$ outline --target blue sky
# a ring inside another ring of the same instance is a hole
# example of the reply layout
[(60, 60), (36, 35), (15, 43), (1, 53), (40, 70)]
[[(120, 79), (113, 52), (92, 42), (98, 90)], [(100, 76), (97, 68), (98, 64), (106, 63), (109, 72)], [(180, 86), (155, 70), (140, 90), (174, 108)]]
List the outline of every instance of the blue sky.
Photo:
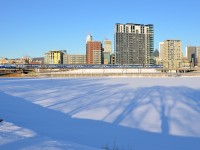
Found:
[(168, 39), (178, 39), (182, 41), (183, 51), (185, 51), (185, 45), (191, 45), (200, 46), (200, 13), (199, 8), (200, 4), (200, 0), (164, 0), (122, 0), (124, 1), (116, 0), (0, 0), (0, 57), (13, 58), (27, 56), (38, 57), (44, 56), (44, 53), (53, 49), (66, 49), (71, 54), (85, 54), (85, 42), (88, 32), (92, 35), (94, 40), (103, 41), (106, 37), (114, 41), (114, 27), (115, 23), (131, 23), (154, 24), (155, 34), (155, 40), (154, 45), (157, 49), (159, 42)]

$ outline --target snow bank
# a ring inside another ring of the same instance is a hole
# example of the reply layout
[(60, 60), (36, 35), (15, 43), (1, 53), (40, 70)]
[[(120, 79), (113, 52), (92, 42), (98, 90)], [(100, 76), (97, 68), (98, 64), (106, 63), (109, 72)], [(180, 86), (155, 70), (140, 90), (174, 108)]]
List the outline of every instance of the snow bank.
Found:
[[(160, 72), (155, 69), (145, 69), (141, 68), (133, 69), (126, 68), (114, 69), (110, 69), (104, 68), (106, 69), (74, 69), (66, 71), (62, 71), (52, 72), (49, 71), (49, 74), (110, 74), (114, 73), (118, 74), (125, 73), (123, 74), (127, 73), (125, 74), (138, 73), (158, 73)], [(41, 75), (44, 73), (40, 73)]]

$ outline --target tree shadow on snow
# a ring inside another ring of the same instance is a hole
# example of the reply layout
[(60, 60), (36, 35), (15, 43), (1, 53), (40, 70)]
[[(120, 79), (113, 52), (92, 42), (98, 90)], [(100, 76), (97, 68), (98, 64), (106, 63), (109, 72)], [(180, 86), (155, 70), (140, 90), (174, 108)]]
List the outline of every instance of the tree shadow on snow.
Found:
[[(20, 94), (14, 89), (12, 90), (21, 96), (11, 96), (10, 94), (0, 93), (0, 113), (5, 120), (15, 123), (16, 125), (30, 129), (40, 135), (57, 140), (68, 141), (100, 148), (104, 144), (112, 145), (114, 141), (119, 147), (124, 147), (128, 146), (135, 150), (146, 149), (161, 150), (198, 150), (200, 146), (200, 90), (184, 87), (170, 87), (158, 86), (133, 89), (127, 87), (121, 84), (104, 85), (92, 83), (87, 83), (87, 79), (80, 82), (72, 81), (68, 81), (66, 87), (62, 87), (61, 92), (64, 90), (69, 94), (68, 98), (60, 96), (59, 87), (64, 84), (60, 83), (55, 87), (58, 88), (55, 92), (48, 86), (42, 91), (40, 95), (28, 97), (34, 92), (26, 89), (20, 90)], [(104, 113), (101, 109), (107, 112), (96, 119), (86, 115), (92, 112), (97, 114)], [(25, 147), (29, 139), (25, 139), (18, 142), (24, 143), (18, 149)], [(10, 143), (6, 145), (0, 145), (0, 148), (6, 148), (15, 143)], [(45, 90), (47, 93), (42, 99), (38, 98)], [(78, 87), (83, 90), (73, 96), (73, 92), (79, 92)], [(77, 117), (83, 116), (88, 119), (80, 119)], [(48, 99), (48, 104), (43, 102)], [(41, 90), (38, 82), (37, 87)], [(54, 99), (50, 103), (49, 99)], [(70, 91), (72, 94), (70, 97)]]

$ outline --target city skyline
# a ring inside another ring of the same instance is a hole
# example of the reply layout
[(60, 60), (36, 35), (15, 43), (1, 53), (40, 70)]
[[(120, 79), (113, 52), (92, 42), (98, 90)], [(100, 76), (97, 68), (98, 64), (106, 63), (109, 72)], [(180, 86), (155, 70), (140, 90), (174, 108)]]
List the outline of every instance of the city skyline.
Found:
[[(185, 47), (189, 45), (195, 46), (199, 46), (200, 42), (198, 26), (199, 22), (198, 17), (198, 7), (200, 3), (198, 0), (174, 1), (170, 0), (165, 3), (162, 3), (158, 0), (151, 1), (149, 0), (145, 0), (141, 2), (137, 1), (126, 0), (122, 2), (118, 1), (114, 1), (96, 0), (95, 2), (91, 0), (82, 1), (48, 0), (39, 1), (39, 0), (30, 1), (20, 0), (16, 1), (12, 0), (0, 1), (0, 57), (5, 57), (12, 58), (21, 57), (27, 55), (33, 57), (39, 57), (44, 56), (44, 53), (50, 50), (57, 49), (66, 49), (69, 54), (86, 54), (85, 40), (88, 33), (92, 35), (94, 40), (102, 41), (107, 38), (111, 40), (114, 44), (114, 27), (116, 23), (125, 23), (154, 24), (154, 49), (159, 48), (159, 42), (169, 39), (176, 39), (182, 41), (182, 50), (185, 55)], [(114, 45), (113, 47), (112, 52), (114, 52)]]

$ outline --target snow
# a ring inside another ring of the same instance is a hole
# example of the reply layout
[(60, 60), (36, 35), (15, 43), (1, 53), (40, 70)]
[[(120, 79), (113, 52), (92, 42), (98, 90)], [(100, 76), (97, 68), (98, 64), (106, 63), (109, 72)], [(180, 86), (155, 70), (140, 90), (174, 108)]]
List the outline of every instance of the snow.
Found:
[(87, 150), (100, 149), (107, 146), (110, 148), (116, 146), (122, 149), (143, 150), (199, 150), (200, 146), (200, 77), (170, 77), (166, 78), (122, 77), (103, 77), (101, 78), (5, 78), (0, 78), (0, 118), (5, 119), (0, 124), (0, 149), (62, 149)]
[(123, 73), (126, 74), (137, 73), (135, 74), (148, 73), (159, 73), (161, 72), (156, 69), (147, 68), (143, 69), (145, 68), (135, 68), (133, 69), (127, 68), (107, 69), (108, 68), (101, 69), (97, 69), (94, 68), (90, 69), (73, 69), (66, 71), (64, 71), (54, 70), (54, 72), (50, 70), (48, 71), (50, 72), (43, 73), (39, 73), (40, 75), (45, 74), (113, 74), (111, 73), (119, 74)]

